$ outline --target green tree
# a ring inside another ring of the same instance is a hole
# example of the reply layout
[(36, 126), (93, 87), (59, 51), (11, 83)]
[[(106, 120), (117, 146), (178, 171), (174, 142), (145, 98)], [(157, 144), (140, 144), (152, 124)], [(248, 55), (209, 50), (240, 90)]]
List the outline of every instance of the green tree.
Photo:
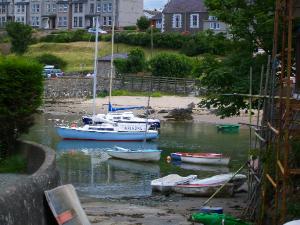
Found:
[(150, 26), (150, 20), (149, 20), (144, 16), (140, 17), (137, 21), (137, 25), (139, 29), (139, 30), (143, 31), (147, 30)]
[(54, 68), (59, 68), (64, 69), (67, 64), (68, 63), (59, 57), (48, 53), (46, 53), (41, 55), (35, 58), (40, 64), (47, 65), (53, 65), (56, 67)]
[(126, 59), (116, 59), (114, 62), (114, 64), (116, 68), (116, 72), (119, 74), (131, 73), (135, 73), (144, 71), (146, 64), (145, 54), (144, 54), (143, 50), (139, 48), (134, 48), (136, 49), (132, 49), (128, 55), (128, 58)]
[(178, 77), (186, 77), (192, 74), (192, 64), (191, 60), (187, 57), (183, 55), (176, 54), (170, 53), (160, 53), (149, 60), (150, 70), (154, 76)]
[(16, 139), (23, 133), (28, 131), (29, 127), (33, 124), (33, 115), (37, 110), (37, 109), (42, 103), (43, 83), (42, 66), (38, 63), (22, 57), (9, 57), (5, 58), (3, 56), (0, 60), (0, 121), (1, 125), (0, 134), (0, 158), (4, 158), (13, 153)]
[(21, 54), (25, 53), (28, 47), (32, 40), (32, 29), (29, 25), (25, 25), (21, 23), (17, 22), (11, 22), (6, 25), (6, 30), (11, 40), (12, 48), (11, 47), (12, 52), (16, 53), (17, 54)]
[(270, 54), (272, 47), (274, 13), (274, 7), (275, 3), (273, 0), (259, 1), (251, 1), (251, 4), (247, 1), (233, 0), (204, 0), (210, 14), (218, 17), (218, 19), (230, 25), (230, 31), (233, 36), (232, 44), (228, 42), (229, 46), (225, 56), (217, 63), (211, 61), (211, 56), (202, 61), (203, 65), (198, 67), (196, 71), (201, 80), (201, 85), (205, 85), (208, 91), (207, 96), (200, 104), (202, 106), (218, 108), (217, 114), (223, 117), (239, 115), (240, 110), (248, 107), (248, 101), (242, 97), (226, 95), (236, 93), (246, 94), (249, 93), (249, 71), (251, 66), (253, 69), (253, 93), (258, 94), (260, 75), (261, 64), (267, 64), (266, 55), (254, 57), (253, 53), (258, 46)]

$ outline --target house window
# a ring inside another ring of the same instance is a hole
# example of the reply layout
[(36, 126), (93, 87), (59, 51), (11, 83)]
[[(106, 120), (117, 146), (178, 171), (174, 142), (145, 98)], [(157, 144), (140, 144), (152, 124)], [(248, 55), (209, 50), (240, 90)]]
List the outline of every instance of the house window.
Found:
[(78, 19), (79, 18), (75, 17), (73, 19), (73, 26), (76, 27), (78, 26)]
[(220, 24), (217, 22), (210, 22), (210, 29), (215, 30), (221, 29), (220, 28)]
[(19, 16), (15, 18), (15, 20), (16, 22), (25, 23), (25, 18), (23, 16)]
[(32, 4), (32, 13), (39, 13), (40, 11), (40, 5), (38, 4)]
[(52, 7), (52, 11), (55, 12), (56, 12), (56, 4), (53, 4)]
[(90, 4), (90, 13), (93, 14), (94, 12), (94, 4), (92, 4), (94, 3)]
[(113, 3), (108, 3), (108, 12), (112, 12), (112, 6), (113, 8), (112, 4)]
[(108, 8), (108, 4), (106, 3), (104, 3), (103, 6), (103, 12), (107, 12)]
[(79, 24), (78, 25), (79, 27), (83, 27), (83, 18), (81, 17), (78, 18)]
[[(5, 14), (6, 12), (6, 7), (7, 6), (4, 5), (0, 6), (0, 13), (1, 13)], [(1, 22), (1, 21), (0, 20), (0, 22)]]
[(97, 9), (96, 10), (98, 13), (101, 12), (101, 4), (99, 2), (97, 5)]
[(65, 4), (63, 6), (63, 12), (67, 12), (68, 10), (68, 6), (69, 5)]
[(39, 17), (33, 16), (31, 19), (31, 25), (34, 26), (39, 26), (40, 24), (39, 20), (40, 22)]
[(216, 16), (209, 16), (208, 20), (210, 21), (214, 21), (218, 20)]
[(46, 4), (46, 10), (49, 14), (51, 11), (51, 4)]
[(83, 11), (83, 4), (81, 3), (77, 3), (75, 4), (74, 5), (74, 13), (82, 13)]
[(190, 19), (190, 27), (193, 28), (199, 28), (199, 14), (191, 14)]
[(111, 26), (112, 24), (112, 17), (108, 16), (104, 16), (103, 19), (103, 25), (106, 26)]
[(173, 26), (171, 27), (176, 28), (181, 28), (182, 26), (182, 15), (180, 14), (174, 14), (173, 17)]
[(61, 27), (66, 27), (67, 25), (67, 17), (59, 17), (58, 20), (58, 26)]
[(17, 5), (17, 7), (16, 12), (19, 13), (24, 13), (25, 11), (25, 6), (23, 5)]
[(4, 27), (6, 22), (6, 17), (0, 17), (0, 27)]

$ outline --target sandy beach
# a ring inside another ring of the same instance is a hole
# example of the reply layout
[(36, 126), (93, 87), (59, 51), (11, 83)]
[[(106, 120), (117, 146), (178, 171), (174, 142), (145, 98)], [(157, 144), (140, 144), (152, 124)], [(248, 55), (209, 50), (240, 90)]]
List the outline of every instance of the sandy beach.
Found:
[[(192, 213), (197, 212), (207, 198), (192, 197), (188, 197), (177, 194), (171, 194), (168, 196), (156, 193), (148, 197), (136, 198), (108, 199), (99, 199), (81, 198), (82, 205), (92, 224), (99, 225), (172, 225), (176, 224), (180, 225), (197, 224), (188, 220)], [(222, 123), (248, 123), (249, 119), (245, 113), (238, 117), (222, 119), (216, 116), (209, 110), (198, 108), (197, 105), (201, 98), (190, 97), (164, 96), (160, 97), (151, 98), (150, 103), (151, 107), (155, 112), (149, 116), (165, 120), (164, 116), (168, 113), (159, 113), (160, 109), (168, 111), (177, 108), (186, 108), (192, 103), (196, 105), (192, 112), (193, 122)], [(61, 115), (74, 114), (78, 115), (91, 114), (93, 110), (93, 100), (76, 99), (52, 100), (47, 99), (41, 110), (45, 113), (49, 113), (55, 115)], [(215, 198), (208, 205), (213, 206), (223, 207), (225, 213), (240, 217), (242, 213), (242, 209), (245, 205), (247, 197), (247, 193), (236, 193), (233, 198)], [(128, 106), (146, 106), (148, 97), (139, 97), (119, 96), (111, 98), (115, 107)], [(107, 108), (108, 98), (96, 98), (96, 113), (107, 113)], [(142, 114), (144, 110), (136, 110), (135, 114)]]
[[(164, 110), (168, 111), (177, 108), (187, 108), (191, 103), (196, 104), (192, 114), (193, 118), (193, 122), (222, 123), (249, 123), (249, 118), (248, 114), (241, 112), (241, 116), (238, 116), (222, 119), (214, 114), (209, 110), (202, 108), (200, 108), (196, 105), (200, 102), (201, 98), (197, 97), (189, 97), (167, 96), (161, 97), (152, 97), (150, 100), (150, 107), (154, 109), (154, 113), (149, 116), (149, 118), (157, 118), (163, 121), (167, 119), (163, 117), (169, 113), (159, 113), (159, 111)], [(93, 110), (93, 100), (91, 99), (87, 100), (83, 99), (67, 99), (61, 100), (46, 100), (44, 105), (42, 109), (44, 113), (59, 114), (77, 114), (79, 115), (92, 114)], [(112, 102), (115, 107), (134, 106), (147, 106), (148, 97), (124, 96), (116, 96), (112, 98)], [(106, 113), (107, 111), (108, 97), (104, 98), (97, 98), (95, 102), (96, 102), (96, 113)], [(143, 114), (145, 110), (131, 110), (138, 114)], [(253, 119), (255, 122), (255, 115)]]

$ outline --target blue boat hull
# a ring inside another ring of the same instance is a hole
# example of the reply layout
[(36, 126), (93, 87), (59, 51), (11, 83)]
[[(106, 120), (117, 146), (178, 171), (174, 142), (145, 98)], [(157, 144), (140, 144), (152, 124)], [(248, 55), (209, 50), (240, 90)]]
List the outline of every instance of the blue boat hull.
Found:
[(96, 131), (80, 130), (72, 128), (62, 127), (56, 127), (59, 136), (64, 139), (90, 140), (105, 141), (143, 141), (146, 137), (146, 140), (150, 140), (158, 138), (158, 132), (150, 132), (150, 131), (146, 133), (144, 132), (106, 132)]

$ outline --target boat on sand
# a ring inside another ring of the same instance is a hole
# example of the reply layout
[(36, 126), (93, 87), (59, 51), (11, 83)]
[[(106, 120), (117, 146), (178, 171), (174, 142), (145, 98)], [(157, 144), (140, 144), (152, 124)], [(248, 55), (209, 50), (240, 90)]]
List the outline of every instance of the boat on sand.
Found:
[(159, 178), (151, 181), (152, 191), (156, 191), (165, 192), (171, 191), (172, 189), (175, 185), (188, 183), (192, 180), (196, 179), (197, 177), (197, 175), (190, 175), (186, 177), (183, 177), (179, 175), (175, 174), (171, 174), (164, 177)]

